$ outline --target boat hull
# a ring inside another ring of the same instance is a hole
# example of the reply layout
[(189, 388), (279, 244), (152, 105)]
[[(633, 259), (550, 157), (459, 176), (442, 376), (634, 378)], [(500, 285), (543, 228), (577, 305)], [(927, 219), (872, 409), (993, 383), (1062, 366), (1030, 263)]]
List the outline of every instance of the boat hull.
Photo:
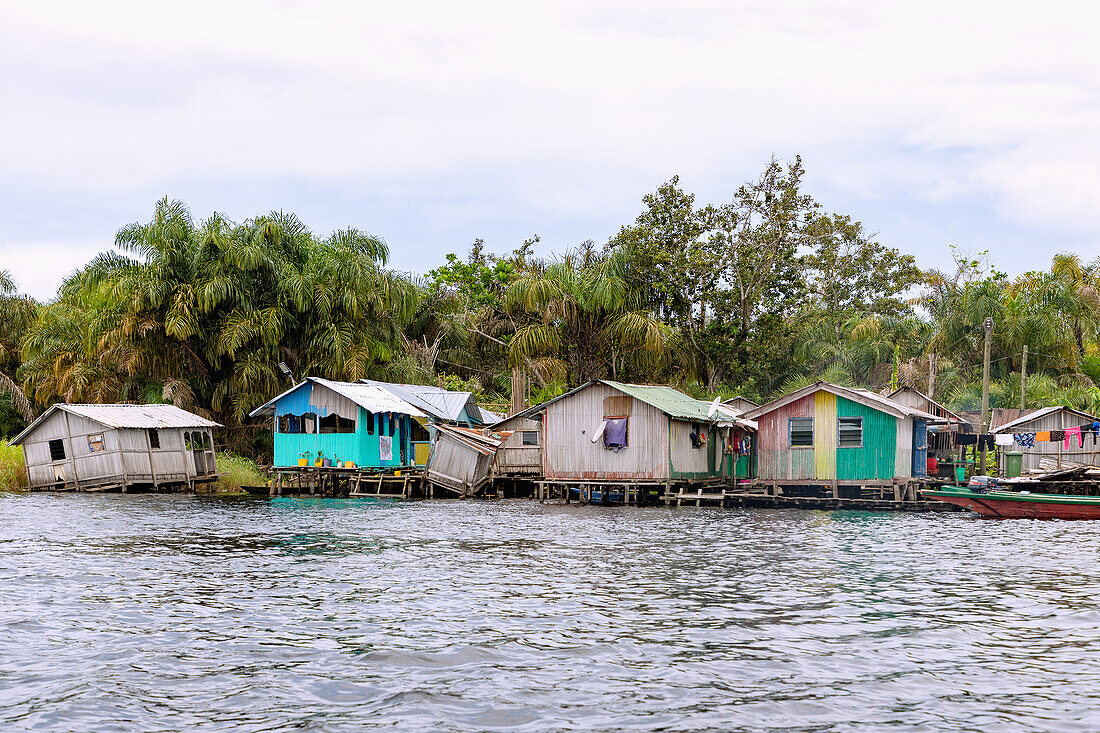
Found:
[(963, 488), (950, 488), (938, 490), (928, 490), (921, 492), (925, 497), (942, 501), (969, 509), (987, 517), (1004, 518), (1066, 519), (1076, 520), (1100, 519), (1100, 497), (1089, 497), (1049, 494), (1036, 494), (995, 490), (979, 493)]

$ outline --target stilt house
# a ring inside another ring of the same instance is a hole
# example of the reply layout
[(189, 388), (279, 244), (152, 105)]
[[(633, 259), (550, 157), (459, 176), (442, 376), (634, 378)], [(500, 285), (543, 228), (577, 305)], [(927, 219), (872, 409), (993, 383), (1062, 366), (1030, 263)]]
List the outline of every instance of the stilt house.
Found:
[(1000, 465), (1004, 467), (1004, 452), (1009, 451), (1023, 452), (1022, 469), (1024, 473), (1051, 472), (1084, 466), (1095, 466), (1100, 464), (1100, 430), (1094, 431), (1092, 426), (1100, 420), (1094, 415), (1065, 406), (1052, 406), (1030, 410), (994, 410), (991, 414), (991, 433), (996, 434), (1034, 433), (1072, 428), (1082, 428), (1082, 439), (1074, 436), (1067, 440), (1046, 442), (1038, 441), (1030, 446), (1013, 445), (999, 447)]
[(472, 392), (447, 390), (436, 386), (393, 383), (363, 379), (362, 383), (377, 387), (418, 408), (426, 417), (410, 422), (413, 461), (416, 466), (426, 466), (433, 438), (434, 424), (447, 424), (456, 426), (477, 428), (496, 421), (487, 417), (478, 404)]
[(97, 490), (193, 486), (198, 483), (216, 480), (217, 471), (211, 430), (219, 424), (171, 405), (98, 404), (59, 404), (52, 406), (11, 441), (13, 445), (23, 445), (30, 489), (61, 489)]
[(502, 432), (505, 436), (503, 446), (498, 452), (493, 470), (497, 476), (517, 479), (528, 479), (538, 477), (542, 472), (542, 405), (519, 412), (492, 425), (493, 432)]
[(310, 377), (251, 412), (251, 416), (271, 416), (274, 441), (273, 466), (280, 467), (308, 465), (339, 465), (385, 469), (415, 465), (413, 433), (415, 421), (428, 417), (422, 410), (377, 385), (353, 382), (342, 382)]
[(719, 424), (727, 417), (712, 413), (710, 404), (693, 398), (670, 387), (626, 384), (608, 380), (595, 380), (532, 409), (527, 416), (541, 414), (541, 450), (542, 474), (547, 481), (573, 481), (584, 480), (689, 483), (724, 477), (725, 447), (720, 437)]
[(943, 419), (922, 410), (896, 402), (868, 390), (847, 388), (823, 382), (818, 382), (747, 412), (744, 416), (757, 422), (757, 481), (781, 484), (825, 485), (841, 483), (882, 484), (927, 474), (927, 436), (929, 423), (942, 423)]

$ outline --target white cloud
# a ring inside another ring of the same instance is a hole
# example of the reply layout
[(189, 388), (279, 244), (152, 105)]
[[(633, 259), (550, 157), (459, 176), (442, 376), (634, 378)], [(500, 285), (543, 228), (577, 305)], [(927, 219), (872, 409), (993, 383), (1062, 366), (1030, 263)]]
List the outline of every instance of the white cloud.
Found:
[[(993, 200), (1005, 218), (1027, 225), (1100, 233), (1097, 124), (1100, 120), (1100, 74), (1093, 37), (1100, 6), (1070, 3), (937, 2), (916, 6), (885, 3), (741, 3), (701, 2), (521, 3), (193, 2), (175, 6), (144, 2), (34, 2), (9, 8), (0, 31), (0, 95), (0, 177), (37, 190), (118, 195), (182, 180), (247, 181), (293, 178), (385, 194), (393, 190), (429, 190), (480, 212), (536, 210), (583, 218), (611, 209), (619, 222), (629, 219), (640, 194), (676, 172), (706, 191), (727, 191), (760, 168), (768, 154), (806, 153), (816, 178), (858, 199), (898, 196), (936, 203)], [(466, 177), (497, 181), (474, 193), (461, 189)]]

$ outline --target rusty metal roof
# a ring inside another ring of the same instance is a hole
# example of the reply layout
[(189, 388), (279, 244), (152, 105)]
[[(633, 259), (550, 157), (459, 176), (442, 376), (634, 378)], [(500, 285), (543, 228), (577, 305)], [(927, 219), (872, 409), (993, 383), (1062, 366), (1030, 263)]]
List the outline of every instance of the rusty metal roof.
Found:
[(113, 429), (161, 429), (207, 427), (222, 427), (217, 423), (206, 419), (170, 404), (76, 404), (56, 403), (47, 410), (11, 441), (12, 446), (19, 444), (56, 411), (62, 411), (88, 419)]

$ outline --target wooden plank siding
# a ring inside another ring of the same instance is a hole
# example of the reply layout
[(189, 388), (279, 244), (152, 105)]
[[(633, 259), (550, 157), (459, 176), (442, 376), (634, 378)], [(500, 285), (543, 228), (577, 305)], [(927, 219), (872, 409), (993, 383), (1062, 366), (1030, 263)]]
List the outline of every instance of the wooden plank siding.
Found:
[[(821, 390), (757, 417), (757, 478), (767, 481), (819, 481), (826, 482), (887, 481), (912, 475), (912, 418), (900, 419), (867, 405)], [(863, 419), (862, 446), (841, 449), (838, 444), (839, 419), (843, 417), (859, 417)], [(814, 421), (813, 447), (791, 447), (789, 433), (789, 419), (811, 417)]]
[(837, 436), (838, 400), (836, 395), (825, 391), (820, 391), (813, 395), (814, 399), (814, 479), (831, 480), (837, 475)]
[(837, 397), (837, 417), (863, 417), (863, 443), (861, 448), (836, 448), (836, 479), (840, 481), (876, 480), (889, 480), (896, 476), (908, 476), (910, 472), (908, 465), (903, 473), (896, 473), (898, 466), (898, 419), (873, 408), (842, 397)]
[(630, 396), (628, 432), (628, 446), (617, 452), (605, 449), (602, 441), (592, 442), (591, 437), (604, 419), (605, 397), (623, 397), (621, 392), (607, 385), (597, 383), (567, 398), (547, 405), (543, 421), (542, 442), (543, 475), (548, 479), (599, 479), (610, 480), (625, 479), (664, 480), (669, 478), (670, 454), (669, 418), (663, 411)]
[(813, 479), (815, 475), (815, 451), (813, 447), (791, 448), (789, 444), (788, 422), (791, 417), (815, 417), (815, 395), (808, 395), (796, 401), (760, 416), (758, 420), (757, 445), (758, 449), (757, 470), (759, 479), (780, 480), (802, 480)]
[[(1097, 466), (1100, 461), (1100, 445), (1094, 444), (1091, 433), (1086, 435), (1083, 448), (1076, 439), (1070, 440), (1070, 447), (1066, 449), (1064, 441), (1052, 442), (1036, 442), (1034, 446), (1027, 448), (1014, 444), (1006, 450), (1023, 452), (1023, 471), (1037, 472), (1041, 470), (1040, 461), (1048, 460), (1048, 471), (1051, 465), (1057, 468), (1059, 457), (1063, 462)], [(1066, 429), (1091, 424), (1090, 420), (1065, 410), (1059, 410), (1012, 427), (1010, 433), (1024, 433)], [(997, 450), (1003, 459), (1004, 447)]]
[[(669, 448), (671, 477), (675, 479), (702, 479), (715, 475), (715, 452), (720, 450), (716, 429), (703, 423), (695, 423), (679, 420), (669, 420)], [(689, 435), (698, 428), (707, 434), (707, 444), (695, 448)]]

